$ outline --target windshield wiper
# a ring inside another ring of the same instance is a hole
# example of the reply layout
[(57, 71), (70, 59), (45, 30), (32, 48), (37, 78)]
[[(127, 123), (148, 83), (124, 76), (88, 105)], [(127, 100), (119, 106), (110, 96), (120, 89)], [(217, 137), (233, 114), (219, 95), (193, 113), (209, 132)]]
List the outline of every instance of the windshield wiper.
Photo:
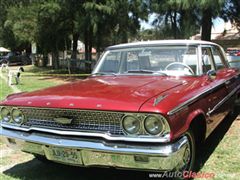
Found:
[(99, 72), (91, 74), (93, 76), (97, 76), (100, 75), (98, 76), (105, 75), (112, 75), (116, 76), (116, 73), (106, 73), (102, 72)]
[(139, 73), (154, 74), (163, 75), (167, 76), (167, 74), (159, 71), (155, 71), (149, 70), (139, 69), (141, 70), (130, 70), (125, 73)]

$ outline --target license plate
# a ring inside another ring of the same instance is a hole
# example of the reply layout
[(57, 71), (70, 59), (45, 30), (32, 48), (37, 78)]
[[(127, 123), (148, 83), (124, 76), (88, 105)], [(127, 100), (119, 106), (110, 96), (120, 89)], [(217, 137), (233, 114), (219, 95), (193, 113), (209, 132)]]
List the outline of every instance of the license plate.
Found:
[(73, 149), (64, 148), (54, 147), (48, 147), (44, 146), (44, 151), (47, 159), (64, 163), (71, 164), (81, 165), (82, 163), (81, 156), (81, 152), (77, 150)]

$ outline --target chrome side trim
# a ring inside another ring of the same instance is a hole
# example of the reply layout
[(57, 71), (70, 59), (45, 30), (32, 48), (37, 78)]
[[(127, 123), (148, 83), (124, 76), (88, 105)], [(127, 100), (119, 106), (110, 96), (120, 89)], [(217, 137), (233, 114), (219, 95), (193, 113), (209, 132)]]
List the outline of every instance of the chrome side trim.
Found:
[(228, 100), (236, 93), (239, 88), (240, 90), (240, 85), (239, 85), (233, 90), (224, 98), (215, 106), (211, 109), (213, 110), (208, 111), (207, 115), (209, 116), (215, 111), (219, 108)]
[(224, 85), (224, 83), (220, 83), (222, 84), (217, 85), (212, 88), (210, 88), (206, 90), (201, 94), (199, 94), (182, 103), (176, 107), (172, 109), (172, 110), (167, 113), (167, 115), (171, 115), (170, 116), (180, 111), (185, 108), (187, 108), (187, 106), (195, 102), (203, 96), (211, 92), (220, 87)]
[[(180, 111), (185, 108), (191, 104), (195, 102), (203, 96), (205, 96), (205, 95), (210, 93), (219, 88), (222, 86), (225, 86), (225, 82), (227, 81), (224, 82), (213, 87), (206, 90), (201, 94), (197, 95), (193, 97), (181, 104), (177, 106), (167, 113), (167, 115), (171, 116), (172, 115)], [(240, 86), (236, 87), (233, 91), (235, 91), (236, 92), (239, 87)]]
[(116, 136), (112, 136), (106, 133), (96, 133), (86, 132), (68, 131), (52, 129), (41, 128), (33, 127), (26, 128), (17, 126), (10, 125), (3, 122), (1, 122), (1, 126), (5, 128), (16, 130), (25, 131), (23, 132), (37, 131), (42, 132), (51, 133), (59, 135), (75, 136), (92, 137), (98, 137), (103, 138), (107, 140), (116, 141), (122, 141), (141, 142), (153, 142), (160, 143), (169, 142), (170, 140), (170, 134), (168, 134), (163, 137), (156, 137), (142, 136), (140, 135), (136, 137), (130, 137)]

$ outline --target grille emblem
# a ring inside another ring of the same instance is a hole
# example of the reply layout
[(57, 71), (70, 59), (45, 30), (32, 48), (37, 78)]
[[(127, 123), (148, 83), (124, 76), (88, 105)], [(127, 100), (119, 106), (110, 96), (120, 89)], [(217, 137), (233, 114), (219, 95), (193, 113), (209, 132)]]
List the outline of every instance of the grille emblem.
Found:
[(61, 117), (59, 118), (54, 118), (54, 121), (58, 122), (56, 123), (65, 124), (71, 124), (71, 123), (73, 119)]

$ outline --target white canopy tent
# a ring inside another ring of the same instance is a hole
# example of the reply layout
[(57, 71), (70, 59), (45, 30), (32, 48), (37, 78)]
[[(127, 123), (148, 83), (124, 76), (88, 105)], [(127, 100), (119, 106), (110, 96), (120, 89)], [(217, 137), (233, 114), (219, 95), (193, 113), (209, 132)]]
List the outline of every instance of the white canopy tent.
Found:
[(11, 51), (3, 47), (0, 47), (0, 52), (9, 52)]

